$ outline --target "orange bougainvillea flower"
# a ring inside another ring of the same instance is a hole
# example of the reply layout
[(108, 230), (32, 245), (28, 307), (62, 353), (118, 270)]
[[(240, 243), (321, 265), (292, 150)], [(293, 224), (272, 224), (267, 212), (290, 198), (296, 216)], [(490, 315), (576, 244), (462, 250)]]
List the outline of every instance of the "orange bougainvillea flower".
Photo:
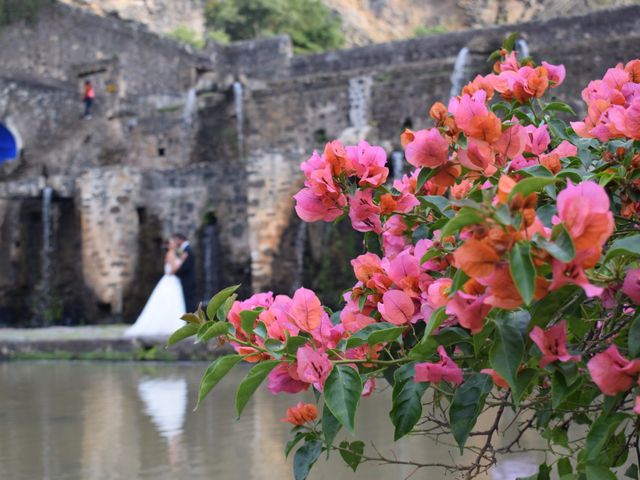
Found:
[(290, 423), (294, 425), (299, 426), (316, 419), (318, 415), (318, 411), (316, 406), (312, 404), (304, 404), (303, 402), (299, 402), (295, 407), (291, 407), (287, 409), (285, 418), (280, 419), (280, 421)]
[(440, 187), (448, 187), (454, 185), (456, 181), (459, 177), (461, 173), (462, 169), (459, 165), (451, 164), (447, 164), (439, 169), (437, 173), (430, 179), (430, 182)]
[(511, 191), (517, 182), (509, 176), (503, 175), (499, 178), (498, 187), (498, 196), (497, 196), (499, 204), (506, 204), (509, 195)]
[(500, 259), (495, 250), (486, 242), (471, 238), (454, 252), (454, 257), (455, 265), (466, 273), (470, 277), (474, 278), (487, 277), (494, 271), (495, 265)]

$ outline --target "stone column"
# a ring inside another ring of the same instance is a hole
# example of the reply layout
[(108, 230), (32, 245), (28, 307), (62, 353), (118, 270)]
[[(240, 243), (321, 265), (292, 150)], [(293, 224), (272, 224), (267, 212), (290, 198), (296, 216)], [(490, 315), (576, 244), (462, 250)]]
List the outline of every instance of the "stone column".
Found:
[(111, 305), (111, 314), (121, 314), (123, 309), (123, 296), (134, 278), (138, 254), (139, 221), (136, 208), (139, 202), (142, 179), (140, 172), (136, 169), (120, 166), (91, 169), (78, 177), (76, 187), (78, 193), (81, 216), (82, 257), (84, 278), (98, 301)]

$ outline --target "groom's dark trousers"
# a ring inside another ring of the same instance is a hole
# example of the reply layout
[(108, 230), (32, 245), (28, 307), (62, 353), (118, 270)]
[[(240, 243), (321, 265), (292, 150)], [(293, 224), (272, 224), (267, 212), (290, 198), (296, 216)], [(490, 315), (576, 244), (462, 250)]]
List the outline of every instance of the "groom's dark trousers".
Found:
[(185, 260), (175, 274), (181, 281), (185, 301), (185, 305), (188, 312), (193, 312), (197, 309), (198, 297), (197, 292), (195, 259), (190, 244), (184, 250), (187, 256)]

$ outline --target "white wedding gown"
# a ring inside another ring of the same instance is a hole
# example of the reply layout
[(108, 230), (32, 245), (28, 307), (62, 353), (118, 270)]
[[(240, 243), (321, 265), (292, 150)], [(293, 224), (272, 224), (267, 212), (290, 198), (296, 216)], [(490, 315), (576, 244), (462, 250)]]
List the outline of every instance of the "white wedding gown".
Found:
[(165, 274), (158, 283), (151, 294), (142, 312), (134, 324), (125, 331), (124, 336), (129, 337), (145, 337), (158, 336), (167, 337), (186, 324), (179, 318), (186, 313), (184, 297), (181, 282), (175, 275), (169, 273), (171, 269), (170, 265), (165, 265)]

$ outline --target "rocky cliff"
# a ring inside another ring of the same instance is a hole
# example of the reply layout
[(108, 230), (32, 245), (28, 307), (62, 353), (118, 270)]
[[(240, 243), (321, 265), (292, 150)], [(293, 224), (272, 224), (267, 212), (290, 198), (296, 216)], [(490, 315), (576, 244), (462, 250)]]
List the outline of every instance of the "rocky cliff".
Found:
[[(523, 22), (539, 19), (547, 19), (563, 16), (581, 14), (605, 8), (639, 3), (637, 0), (423, 0), (322, 0), (325, 4), (341, 17), (348, 47), (411, 38), (419, 34), (432, 34), (465, 29)], [(165, 34), (180, 26), (186, 26), (201, 35), (204, 30), (203, 0), (61, 0), (67, 3), (87, 9), (96, 14), (114, 16), (121, 19), (143, 23), (153, 31)]]

